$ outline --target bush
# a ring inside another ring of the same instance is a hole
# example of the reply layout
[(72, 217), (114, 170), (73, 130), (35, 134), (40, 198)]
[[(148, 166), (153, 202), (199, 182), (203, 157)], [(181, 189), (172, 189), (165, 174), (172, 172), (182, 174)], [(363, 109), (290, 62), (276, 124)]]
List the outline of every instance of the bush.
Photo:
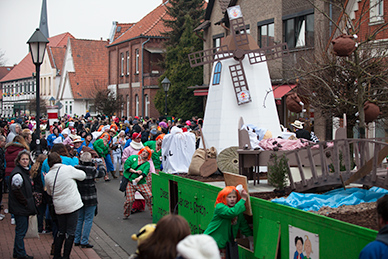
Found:
[(268, 165), (268, 183), (275, 187), (278, 190), (282, 190), (286, 187), (288, 176), (288, 160), (284, 154), (279, 158), (278, 158), (277, 154), (271, 154), (272, 158), (269, 160)]

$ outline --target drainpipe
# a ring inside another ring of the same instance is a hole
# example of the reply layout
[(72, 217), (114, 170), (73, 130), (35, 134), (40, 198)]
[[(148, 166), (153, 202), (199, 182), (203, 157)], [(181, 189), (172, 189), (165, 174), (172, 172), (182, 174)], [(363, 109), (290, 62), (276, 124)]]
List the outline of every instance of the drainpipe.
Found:
[(142, 68), (141, 67), (142, 71), (142, 115), (144, 119), (145, 117), (145, 107), (144, 100), (145, 102), (144, 89), (144, 45), (151, 40), (150, 39), (149, 37), (145, 42), (142, 43), (142, 55), (141, 60), (142, 60), (141, 64)]

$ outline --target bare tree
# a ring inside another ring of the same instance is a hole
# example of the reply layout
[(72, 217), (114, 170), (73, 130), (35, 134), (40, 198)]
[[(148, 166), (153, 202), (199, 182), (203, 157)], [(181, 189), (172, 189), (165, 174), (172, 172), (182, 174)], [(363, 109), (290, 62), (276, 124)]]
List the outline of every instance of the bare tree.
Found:
[(329, 1), (342, 13), (338, 22), (330, 19), (329, 15), (322, 9), (318, 7), (317, 2), (322, 2), (326, 3), (326, 1), (318, 1), (306, 0), (314, 5), (315, 9), (334, 24), (337, 28), (335, 35), (343, 33), (350, 35), (359, 35), (357, 40), (358, 46), (350, 56), (344, 57), (339, 57), (333, 54), (332, 45), (327, 45), (328, 41), (322, 41), (322, 46), (314, 46), (317, 49), (313, 55), (306, 55), (299, 60), (298, 65), (294, 70), (295, 77), (299, 79), (299, 85), (304, 97), (308, 99), (310, 103), (314, 108), (319, 109), (322, 115), (328, 118), (335, 117), (341, 117), (345, 112), (347, 115), (348, 125), (350, 129), (358, 123), (360, 137), (365, 138), (365, 122), (364, 105), (366, 101), (372, 102), (379, 106), (382, 112), (381, 118), (388, 118), (388, 101), (386, 97), (388, 93), (388, 73), (387, 46), (385, 42), (377, 40), (383, 31), (386, 30), (388, 23), (384, 22), (376, 26), (370, 27), (366, 32), (361, 30), (364, 23), (368, 24), (370, 8), (374, 8), (374, 6), (368, 6), (369, 1), (363, 1), (359, 3), (360, 16), (354, 20), (351, 19), (349, 8), (343, 3), (346, 1)]
[(117, 95), (113, 92), (108, 89), (103, 89), (98, 91), (97, 91), (95, 95), (94, 102), (96, 109), (99, 112), (110, 117), (121, 108), (124, 103), (124, 99), (122, 95)]
[(7, 61), (5, 57), (5, 52), (0, 49), (0, 66), (5, 66), (5, 65)]
[[(34, 99), (30, 99), (27, 106), (30, 112), (31, 113), (35, 113), (36, 115), (36, 106), (37, 108), (36, 102), (36, 98), (32, 98)], [(47, 103), (45, 99), (40, 98), (40, 112), (41, 116), (45, 114), (47, 114)]]

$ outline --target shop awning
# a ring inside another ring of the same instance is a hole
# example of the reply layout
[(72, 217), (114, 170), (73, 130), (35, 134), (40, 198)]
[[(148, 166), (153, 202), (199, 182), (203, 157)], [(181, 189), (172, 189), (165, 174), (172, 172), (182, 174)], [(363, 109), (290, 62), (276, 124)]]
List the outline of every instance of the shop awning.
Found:
[(274, 85), (272, 86), (273, 90), (274, 98), (276, 99), (280, 99), (295, 87), (297, 85)]

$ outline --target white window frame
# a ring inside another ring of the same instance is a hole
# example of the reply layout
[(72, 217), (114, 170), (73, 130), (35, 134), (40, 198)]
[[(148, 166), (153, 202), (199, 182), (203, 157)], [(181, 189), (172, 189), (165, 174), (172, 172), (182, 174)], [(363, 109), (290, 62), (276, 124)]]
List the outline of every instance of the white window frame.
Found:
[(139, 74), (139, 62), (140, 56), (139, 49), (136, 49), (135, 52), (135, 68), (136, 74)]
[(382, 0), (370, 0), (370, 19), (369, 21), (370, 25), (384, 23), (384, 1)]

